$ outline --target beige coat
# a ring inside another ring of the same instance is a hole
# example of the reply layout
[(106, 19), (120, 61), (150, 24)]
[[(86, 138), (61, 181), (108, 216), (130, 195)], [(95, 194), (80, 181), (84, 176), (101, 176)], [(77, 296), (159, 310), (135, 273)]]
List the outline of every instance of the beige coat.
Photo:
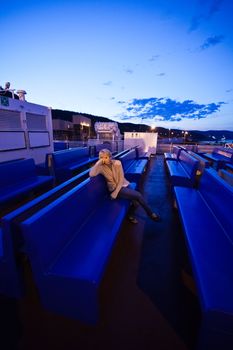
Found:
[(129, 183), (124, 177), (124, 173), (121, 162), (118, 160), (112, 160), (110, 165), (102, 164), (98, 161), (91, 169), (89, 173), (90, 177), (96, 176), (99, 174), (101, 174), (105, 177), (109, 191), (111, 192), (111, 196), (112, 198), (116, 198), (119, 192), (122, 187), (126, 187), (130, 184)]

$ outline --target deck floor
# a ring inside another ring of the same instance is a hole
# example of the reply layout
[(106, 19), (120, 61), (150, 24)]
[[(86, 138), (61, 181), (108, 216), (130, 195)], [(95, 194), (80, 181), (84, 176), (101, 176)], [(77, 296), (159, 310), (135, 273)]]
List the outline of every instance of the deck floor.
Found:
[(185, 246), (177, 212), (173, 207), (171, 192), (162, 156), (157, 156), (151, 159), (150, 166), (145, 176), (144, 183), (142, 190), (152, 208), (161, 215), (162, 221), (157, 224), (148, 218), (140, 207), (137, 214), (139, 221), (137, 225), (132, 224), (125, 220), (114, 250), (100, 290), (101, 312), (99, 323), (95, 326), (89, 326), (73, 320), (48, 312), (42, 308), (32, 279), (29, 266), (25, 263), (25, 277), (27, 284), (27, 294), (23, 300), (16, 301), (0, 295), (1, 344), (5, 344), (1, 349), (37, 350), (42, 349), (104, 349), (151, 350), (176, 349), (185, 350), (194, 348), (200, 316), (198, 301), (193, 290), (192, 282), (189, 278), (189, 269)]

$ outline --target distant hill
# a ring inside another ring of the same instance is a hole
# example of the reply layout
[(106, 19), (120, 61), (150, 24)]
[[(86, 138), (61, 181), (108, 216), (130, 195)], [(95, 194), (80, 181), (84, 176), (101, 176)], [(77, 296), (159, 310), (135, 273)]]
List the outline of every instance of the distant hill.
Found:
[[(84, 116), (91, 119), (92, 121), (92, 127), (94, 131), (94, 123), (97, 122), (113, 122), (115, 121), (108, 118), (93, 115), (85, 113), (81, 113), (72, 111), (68, 111), (55, 109), (52, 109), (52, 118), (55, 119), (60, 119), (72, 122), (72, 117), (74, 114), (77, 115)], [(143, 132), (150, 131), (150, 126), (143, 124), (123, 123), (118, 122), (119, 130), (120, 128), (121, 133), (134, 131), (137, 132)]]
[(233, 131), (223, 130), (216, 130), (200, 131), (194, 130), (190, 132), (199, 140), (203, 139), (213, 141), (216, 139), (217, 140), (221, 140), (223, 137), (228, 140), (233, 140)]
[[(196, 142), (199, 141), (211, 141), (220, 140), (224, 137), (228, 140), (233, 140), (233, 131), (221, 130), (212, 130), (204, 131), (194, 130), (190, 130), (187, 139), (188, 140)], [(114, 120), (107, 118), (79, 112), (62, 110), (56, 109), (52, 109), (52, 119), (60, 119), (72, 122), (72, 118), (73, 114), (87, 117), (92, 120), (92, 130), (94, 133), (94, 122), (113, 122)], [(143, 124), (135, 124), (126, 122), (122, 123), (118, 122), (118, 125), (122, 135), (125, 132), (147, 132), (151, 130), (149, 125)], [(171, 129), (169, 134), (169, 129), (161, 127), (157, 127), (156, 130), (159, 134), (160, 137), (175, 137), (179, 137), (181, 134), (181, 130), (175, 129)], [(173, 133), (171, 136), (171, 132)]]

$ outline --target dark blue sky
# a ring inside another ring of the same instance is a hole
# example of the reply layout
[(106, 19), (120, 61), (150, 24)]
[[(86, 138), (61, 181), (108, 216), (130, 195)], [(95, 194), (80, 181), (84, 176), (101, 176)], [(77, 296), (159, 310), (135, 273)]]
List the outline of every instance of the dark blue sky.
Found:
[(148, 0), (92, 1), (61, 1), (57, 0), (23, 1), (12, 0), (1, 4), (0, 11), (1, 35), (0, 73), (1, 85), (10, 80), (13, 88), (27, 90), (27, 101), (57, 108), (71, 110), (114, 118), (116, 121), (129, 120), (135, 123), (146, 123), (150, 125), (184, 129), (233, 129), (233, 27), (232, 23), (233, 3), (229, 0), (192, 0), (152, 1)]

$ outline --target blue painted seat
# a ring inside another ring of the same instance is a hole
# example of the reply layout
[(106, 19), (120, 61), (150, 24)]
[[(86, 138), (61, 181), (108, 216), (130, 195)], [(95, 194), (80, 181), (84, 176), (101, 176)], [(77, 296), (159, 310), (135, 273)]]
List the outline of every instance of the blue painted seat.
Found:
[[(36, 170), (39, 176), (40, 175), (54, 175), (52, 168), (52, 155), (51, 153), (47, 153), (45, 157), (45, 161), (41, 163), (36, 164)], [(55, 183), (55, 179), (54, 177), (54, 181)]]
[(65, 150), (60, 151), (52, 153), (52, 163), (53, 169), (57, 182), (59, 183), (67, 180), (78, 173), (83, 171), (86, 169), (94, 162), (98, 159), (97, 157), (93, 158), (89, 158), (89, 150), (88, 146), (83, 148), (77, 148)]
[(0, 166), (1, 165), (9, 163), (15, 162), (26, 159), (24, 158), (15, 158), (17, 159), (8, 160), (0, 162)]
[(120, 159), (124, 154), (128, 153), (131, 149), (131, 148), (127, 149), (126, 149), (120, 152), (113, 155), (113, 158), (116, 159)]
[(137, 159), (136, 154), (136, 152), (135, 147), (128, 152), (124, 154), (120, 157), (118, 158), (122, 163), (123, 168), (125, 173), (125, 177), (130, 181), (136, 182), (138, 186), (143, 174), (146, 170), (148, 163), (148, 159)]
[(142, 146), (138, 146), (135, 148), (136, 152), (136, 158), (139, 159), (145, 159), (149, 160), (150, 157), (147, 152), (145, 152)]
[(52, 186), (53, 180), (53, 176), (39, 176), (37, 175), (35, 163), (33, 159), (26, 159), (22, 160), (19, 160), (15, 162), (11, 162), (0, 164), (0, 207), (10, 202), (14, 202), (23, 196), (29, 195), (30, 193), (34, 191)]
[(226, 169), (231, 171), (232, 173), (233, 171), (233, 163), (225, 163), (225, 167)]
[(178, 160), (180, 155), (180, 153), (182, 149), (181, 147), (177, 146), (173, 146), (172, 152), (165, 152), (164, 154), (164, 158), (165, 162), (167, 160)]
[(1, 226), (0, 231), (0, 293), (6, 295), (10, 297), (18, 297), (22, 295), (23, 291), (23, 287), (21, 275), (21, 272), (17, 263), (16, 264), (16, 259), (14, 249), (13, 239), (11, 235), (9, 235)]
[(23, 234), (26, 244), (26, 250), (30, 260), (34, 277), (43, 305), (49, 310), (89, 323), (94, 323), (98, 320), (99, 308), (98, 294), (100, 284), (120, 228), (129, 205), (129, 201), (123, 200), (111, 200), (103, 177), (100, 175), (85, 181), (21, 223)]
[(206, 328), (220, 334), (228, 333), (233, 335), (233, 274), (232, 270), (233, 262), (233, 217), (232, 213), (233, 199), (233, 188), (224, 182), (213, 169), (206, 169), (203, 174), (198, 189), (179, 187), (174, 187), (174, 191), (178, 209), (182, 223), (194, 277), (203, 315), (203, 323)]
[(186, 144), (183, 146), (181, 146), (181, 148), (187, 151), (189, 151), (197, 153), (198, 151), (198, 145), (194, 144)]
[(19, 252), (25, 252), (24, 242), (20, 228), (21, 221), (25, 220), (32, 215), (77, 185), (89, 176), (89, 170), (86, 171), (68, 180), (67, 181), (30, 201), (11, 212), (1, 218), (0, 241), (0, 248), (1, 252), (0, 257), (0, 293), (11, 297), (20, 298), (24, 293), (23, 282), (23, 278), (21, 273), (21, 269), (18, 263), (16, 263), (17, 258), (16, 257)]
[(180, 153), (179, 159), (178, 161), (168, 160), (166, 162), (172, 186), (182, 186), (193, 187), (195, 183), (196, 179), (196, 173), (198, 168), (198, 164), (199, 164), (198, 160), (188, 153), (185, 151), (183, 149)]
[(121, 161), (123, 169), (124, 169), (124, 172), (126, 172), (128, 168), (132, 165), (136, 158), (136, 152), (134, 148), (132, 149), (128, 152), (124, 154), (119, 158), (117, 158)]
[(231, 173), (223, 169), (220, 169), (219, 172), (219, 176), (230, 185), (233, 186), (233, 173)]
[(194, 157), (194, 158), (198, 160), (198, 166), (197, 171), (198, 175), (201, 175), (204, 171), (205, 169), (210, 167), (210, 162), (206, 159), (200, 155), (191, 151), (188, 151), (188, 153)]
[(3, 255), (3, 233), (1, 227), (0, 229), (0, 259), (2, 259)]
[(218, 148), (218, 147), (213, 149), (212, 153), (204, 153), (203, 156), (211, 161), (216, 168), (216, 170), (219, 170), (221, 168), (225, 168), (227, 162), (228, 163), (232, 163), (233, 165), (233, 150), (222, 147)]
[(67, 141), (54, 141), (53, 144), (54, 148), (54, 152), (62, 150), (69, 149), (69, 142)]

